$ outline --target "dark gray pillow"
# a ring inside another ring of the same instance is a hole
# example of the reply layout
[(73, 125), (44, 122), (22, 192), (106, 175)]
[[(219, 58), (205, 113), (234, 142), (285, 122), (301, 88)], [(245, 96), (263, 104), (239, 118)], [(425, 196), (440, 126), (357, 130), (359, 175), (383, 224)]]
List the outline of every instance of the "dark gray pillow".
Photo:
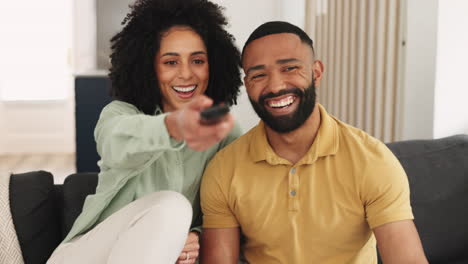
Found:
[(12, 174), (10, 182), (10, 204), (13, 221), (17, 234), (24, 260), (26, 264), (44, 264), (61, 241), (61, 237), (59, 217), (59, 212), (55, 203), (53, 177), (50, 173), (43, 171), (37, 171), (19, 174)]

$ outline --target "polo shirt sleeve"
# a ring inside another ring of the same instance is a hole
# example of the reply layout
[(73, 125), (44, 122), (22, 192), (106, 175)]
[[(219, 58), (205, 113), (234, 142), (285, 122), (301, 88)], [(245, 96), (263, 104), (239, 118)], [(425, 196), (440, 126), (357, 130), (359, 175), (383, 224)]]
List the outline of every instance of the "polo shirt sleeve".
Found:
[(104, 166), (121, 169), (130, 169), (139, 168), (148, 162), (155, 159), (167, 150), (180, 150), (184, 145), (183, 141), (178, 142), (171, 138), (168, 132), (164, 120), (167, 114), (162, 114), (154, 116), (142, 114), (134, 105), (119, 101), (113, 101), (103, 109), (95, 129), (94, 134), (99, 155)]
[(200, 193), (201, 203), (201, 207), (203, 215), (203, 228), (232, 228), (240, 226), (231, 208), (229, 203), (228, 194), (229, 182), (227, 172), (221, 170), (222, 160), (217, 156), (216, 156), (209, 164), (204, 173), (202, 180)]
[(403, 220), (414, 219), (410, 202), (410, 194), (409, 185), (406, 173), (394, 155), (382, 142), (377, 148), (379, 154), (375, 160), (370, 160), (367, 167), (364, 172), (364, 177), (362, 180), (362, 196), (365, 208), (366, 216), (367, 221), (371, 229), (389, 223)]

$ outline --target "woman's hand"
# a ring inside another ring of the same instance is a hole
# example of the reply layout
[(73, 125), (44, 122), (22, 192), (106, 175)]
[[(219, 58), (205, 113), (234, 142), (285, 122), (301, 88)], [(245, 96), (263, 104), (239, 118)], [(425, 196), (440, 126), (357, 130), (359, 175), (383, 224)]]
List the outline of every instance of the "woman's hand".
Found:
[(199, 234), (196, 232), (190, 232), (187, 239), (184, 247), (176, 263), (177, 264), (191, 264), (195, 263), (199, 255), (199, 247), (200, 249), (199, 240)]
[(197, 151), (203, 151), (225, 138), (233, 127), (234, 125), (234, 119), (232, 115), (228, 113), (220, 122), (212, 125), (202, 125), (200, 122), (200, 112), (209, 107), (213, 104), (212, 100), (205, 96), (198, 96), (188, 103), (182, 108), (169, 114), (166, 118), (166, 126), (170, 135), (177, 140), (184, 140), (189, 147)]

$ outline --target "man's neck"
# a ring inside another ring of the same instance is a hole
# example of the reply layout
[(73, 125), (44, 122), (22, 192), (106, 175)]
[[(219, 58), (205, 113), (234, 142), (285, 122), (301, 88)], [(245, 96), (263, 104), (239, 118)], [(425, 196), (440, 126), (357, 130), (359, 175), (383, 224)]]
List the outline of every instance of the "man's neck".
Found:
[(266, 135), (269, 143), (277, 155), (289, 161), (293, 164), (295, 164), (308, 152), (314, 141), (318, 132), (319, 126), (320, 128), (321, 118), (319, 108), (317, 103), (312, 113), (303, 125), (297, 129), (291, 132), (282, 134), (277, 132), (265, 125)]

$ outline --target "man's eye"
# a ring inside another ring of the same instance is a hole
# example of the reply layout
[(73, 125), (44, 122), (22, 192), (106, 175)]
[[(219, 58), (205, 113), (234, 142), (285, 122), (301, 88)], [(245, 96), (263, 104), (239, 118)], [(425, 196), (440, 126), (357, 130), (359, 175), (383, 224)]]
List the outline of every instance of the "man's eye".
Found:
[(298, 68), (297, 66), (289, 66), (285, 68), (285, 70), (286, 72), (291, 71)]
[(169, 65), (176, 65), (177, 63), (177, 61), (167, 61), (165, 62), (164, 63), (164, 64)]
[(259, 74), (252, 76), (251, 79), (256, 79), (266, 76), (265, 74)]

